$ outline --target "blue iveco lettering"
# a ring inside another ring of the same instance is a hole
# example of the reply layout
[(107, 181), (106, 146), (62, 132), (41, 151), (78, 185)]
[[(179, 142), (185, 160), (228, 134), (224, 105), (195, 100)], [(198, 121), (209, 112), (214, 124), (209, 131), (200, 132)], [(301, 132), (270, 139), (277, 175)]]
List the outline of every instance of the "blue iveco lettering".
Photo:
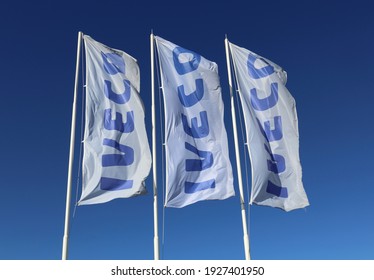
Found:
[[(129, 166), (134, 163), (134, 151), (132, 147), (121, 144), (115, 140), (106, 138), (104, 138), (102, 145), (113, 148), (116, 153), (102, 155), (102, 167), (110, 167)], [(134, 129), (134, 111), (127, 111), (125, 117), (125, 123), (123, 114), (114, 110), (111, 108), (104, 109), (104, 130), (116, 131), (119, 135), (125, 133), (131, 133)], [(103, 80), (104, 90), (104, 94), (109, 101), (117, 104), (116, 107), (126, 104), (131, 98), (131, 82), (125, 79), (123, 81), (125, 91), (117, 93), (112, 88), (112, 82), (108, 80)], [(125, 62), (122, 56), (116, 53), (102, 53), (103, 62), (102, 66), (105, 72), (112, 76), (119, 74), (125, 74)], [(112, 191), (132, 188), (133, 182), (132, 180), (122, 180), (115, 178), (101, 177), (100, 184), (100, 188), (103, 190)], [(115, 139), (119, 139), (118, 134)], [(113, 114), (116, 118), (112, 118)]]
[[(183, 75), (193, 74), (198, 68), (202, 57), (196, 53), (180, 47), (176, 47), (173, 51), (173, 60), (175, 69), (178, 74), (182, 76)], [(195, 139), (201, 139), (207, 137), (209, 134), (209, 123), (207, 111), (200, 111), (198, 116), (192, 117), (190, 120), (185, 114), (181, 113), (181, 116), (184, 132)], [(185, 172), (191, 172), (207, 170), (212, 167), (214, 160), (213, 154), (209, 151), (203, 151), (199, 150), (194, 146), (187, 142), (185, 142), (185, 149), (191, 153), (196, 155), (201, 159), (186, 159), (185, 164)], [(198, 104), (204, 95), (204, 80), (198, 77), (195, 81), (196, 90), (190, 93), (185, 93), (185, 88), (183, 84), (177, 87), (178, 95), (180, 102), (188, 113), (188, 109)], [(201, 182), (196, 182), (186, 181), (184, 187), (185, 193), (192, 194), (206, 189), (215, 188), (215, 180), (214, 178)], [(184, 60), (188, 60), (181, 62), (180, 55), (183, 55)], [(198, 123), (202, 124), (199, 127)]]
[[(286, 170), (286, 162), (284, 156), (277, 154), (273, 154), (270, 147), (270, 143), (281, 140), (283, 138), (282, 125), (282, 116), (275, 116), (275, 117), (262, 123), (257, 119), (257, 123), (261, 132), (265, 139), (264, 148), (269, 155), (270, 159), (267, 160), (267, 170), (275, 174), (280, 174)], [(271, 83), (270, 88), (270, 96), (263, 98), (259, 98), (255, 87), (250, 90), (250, 95), (251, 105), (253, 109), (260, 112), (268, 110), (277, 105), (278, 101), (278, 83)], [(260, 79), (265, 78), (275, 73), (274, 67), (270, 65), (263, 59), (259, 58), (252, 54), (249, 54), (247, 62), (248, 73), (251, 78), (256, 79)], [(288, 191), (286, 187), (276, 185), (268, 179), (268, 182), (266, 192), (279, 197), (288, 198)], [(257, 59), (259, 59), (266, 63), (266, 66), (259, 68), (254, 67)], [(274, 126), (274, 130), (270, 128)]]

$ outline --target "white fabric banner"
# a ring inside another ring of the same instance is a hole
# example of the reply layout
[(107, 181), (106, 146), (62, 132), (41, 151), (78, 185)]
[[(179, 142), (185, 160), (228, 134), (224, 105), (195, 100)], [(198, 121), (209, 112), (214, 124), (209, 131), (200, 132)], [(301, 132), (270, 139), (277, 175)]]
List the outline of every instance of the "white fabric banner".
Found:
[(299, 143), (298, 122), (295, 101), (285, 86), (287, 78), (287, 74), (282, 68), (268, 60), (250, 51), (230, 43), (230, 47), (244, 115), (248, 146), (252, 167), (252, 186), (251, 203), (280, 208), (287, 211), (308, 206), (309, 204), (302, 182), (302, 174), (299, 156)]
[(151, 165), (151, 156), (145, 128), (143, 104), (139, 96), (140, 84), (140, 77), (139, 68), (135, 59), (122, 51), (113, 49), (93, 40), (88, 36), (84, 36), (86, 52), (86, 72), (87, 86), (83, 165), (82, 194), (78, 205), (102, 203), (118, 198), (125, 198), (145, 193), (144, 180), (148, 176)]
[(209, 61), (198, 54), (178, 46), (159, 37), (155, 37), (160, 64), (165, 109), (166, 173), (166, 206), (179, 208), (202, 200), (219, 199), (225, 199), (234, 195), (232, 171), (228, 150), (227, 136), (223, 121), (224, 112), (217, 66), (214, 62)]

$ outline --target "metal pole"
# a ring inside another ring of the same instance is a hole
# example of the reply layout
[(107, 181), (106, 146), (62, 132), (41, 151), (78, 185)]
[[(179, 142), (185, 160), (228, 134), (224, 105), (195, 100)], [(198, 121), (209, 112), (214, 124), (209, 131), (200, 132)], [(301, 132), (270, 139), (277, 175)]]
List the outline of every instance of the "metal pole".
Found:
[(65, 219), (65, 223), (63, 241), (62, 256), (62, 260), (66, 260), (68, 255), (69, 226), (70, 214), (70, 206), (72, 183), (72, 176), (74, 156), (75, 129), (76, 125), (76, 105), (78, 86), (79, 69), (80, 53), (82, 37), (82, 32), (79, 32), (78, 35), (77, 58), (76, 63), (75, 82), (74, 93), (74, 97), (72, 109), (72, 118), (71, 129), (70, 146), (69, 161), (68, 174), (67, 187), (66, 204)]
[(240, 160), (240, 156), (238, 142), (237, 130), (236, 119), (236, 113), (235, 109), (233, 92), (232, 85), (231, 70), (230, 66), (229, 49), (229, 43), (226, 37), (225, 42), (226, 57), (228, 76), (229, 86), (230, 90), (231, 108), (233, 128), (234, 138), (235, 150), (237, 170), (238, 181), (240, 196), (241, 211), (243, 228), (243, 235), (245, 255), (246, 260), (250, 260), (250, 255), (249, 236), (248, 234), (246, 214), (245, 208), (244, 197), (242, 179), (241, 165)]
[(151, 60), (151, 83), (152, 105), (152, 153), (153, 175), (153, 187), (154, 203), (153, 201), (154, 209), (154, 260), (159, 260), (159, 249), (158, 226), (158, 217), (157, 194), (157, 180), (156, 157), (156, 112), (155, 108), (154, 75), (154, 36), (152, 31), (150, 38)]

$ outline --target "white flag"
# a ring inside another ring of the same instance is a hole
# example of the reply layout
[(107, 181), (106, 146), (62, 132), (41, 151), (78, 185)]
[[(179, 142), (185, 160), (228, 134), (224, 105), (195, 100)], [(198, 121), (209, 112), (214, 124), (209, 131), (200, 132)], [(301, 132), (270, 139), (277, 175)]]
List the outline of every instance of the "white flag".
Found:
[(209, 61), (198, 54), (178, 46), (159, 37), (155, 37), (159, 56), (164, 97), (166, 136), (166, 206), (179, 208), (202, 200), (219, 199), (225, 199), (234, 195), (232, 171), (228, 151), (227, 136), (223, 121), (224, 112), (217, 66), (214, 62)]
[(236, 75), (244, 114), (248, 146), (253, 171), (252, 178), (252, 186), (251, 203), (280, 208), (287, 211), (308, 206), (309, 204), (302, 182), (302, 174), (299, 156), (299, 143), (298, 122), (295, 101), (285, 86), (287, 75), (279, 66), (264, 58), (254, 53), (230, 43), (230, 49), (232, 54), (234, 67)]
[(139, 96), (140, 80), (139, 68), (135, 59), (122, 51), (113, 49), (93, 40), (88, 36), (84, 36), (86, 52), (87, 84), (85, 132), (84, 141), (82, 194), (78, 205), (102, 203), (118, 198), (125, 198), (145, 193), (144, 181), (150, 172), (151, 159), (149, 146), (145, 129), (143, 104)]

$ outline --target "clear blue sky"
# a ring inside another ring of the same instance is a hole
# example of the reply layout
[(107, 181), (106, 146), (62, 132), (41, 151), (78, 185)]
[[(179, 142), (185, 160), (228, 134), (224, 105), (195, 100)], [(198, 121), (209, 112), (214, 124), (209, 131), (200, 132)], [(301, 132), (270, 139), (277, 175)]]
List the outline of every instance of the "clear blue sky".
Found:
[[(197, 52), (218, 64), (225, 107), (225, 120), (235, 178), (236, 196), (227, 200), (201, 202), (182, 209), (165, 209), (165, 237), (161, 257), (165, 259), (244, 259), (242, 229), (236, 175), (224, 43), (225, 33), (233, 43), (251, 50), (281, 65), (288, 73), (288, 88), (296, 100), (299, 120), (300, 140), (300, 156), (303, 169), (303, 181), (311, 206), (306, 209), (286, 213), (274, 208), (255, 206), (250, 208), (250, 225), (251, 253), (253, 259), (374, 259), (374, 174), (373, 170), (374, 116), (374, 67), (374, 21), (368, 1), (199, 1), (108, 1), (103, 2), (87, 1), (9, 1), (0, 9), (1, 59), (0, 75), (1, 89), (0, 126), (2, 130), (0, 141), (0, 259), (60, 259), (63, 233), (71, 115), (77, 40), (77, 34), (80, 30), (106, 45), (123, 50), (138, 59), (141, 71), (141, 95), (145, 104), (146, 122), (149, 140), (151, 128), (150, 61), (149, 38), (150, 31), (172, 42)], [(153, 259), (153, 230), (152, 179), (151, 174), (146, 182), (150, 194), (136, 198), (116, 200), (105, 204), (79, 207), (71, 224), (69, 258), (74, 259)], [(159, 179), (159, 205), (162, 197), (160, 174)], [(75, 187), (78, 165), (76, 160), (74, 179)], [(79, 153), (79, 138), (75, 150)], [(163, 219), (160, 207), (160, 224)]]

